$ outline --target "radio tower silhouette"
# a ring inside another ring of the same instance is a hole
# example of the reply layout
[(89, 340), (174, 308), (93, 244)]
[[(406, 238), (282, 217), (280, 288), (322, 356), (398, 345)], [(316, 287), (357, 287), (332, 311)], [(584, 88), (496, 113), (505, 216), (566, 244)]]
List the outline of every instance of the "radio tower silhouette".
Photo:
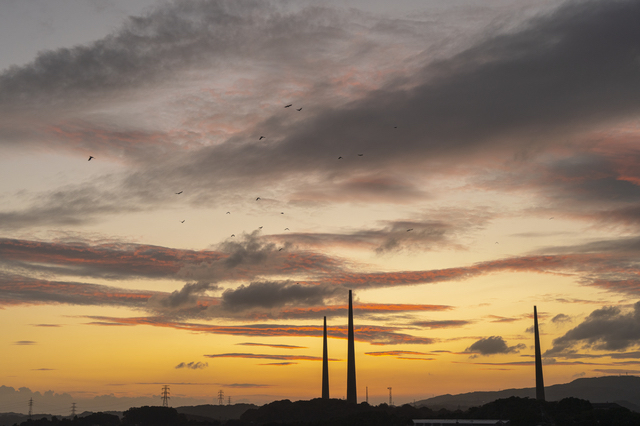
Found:
[(76, 414), (76, 403), (74, 402), (73, 404), (72, 402), (71, 415), (72, 420), (75, 416)]
[(348, 338), (347, 371), (347, 394), (346, 398), (348, 403), (357, 404), (356, 375), (355, 360), (354, 335), (353, 313), (352, 298), (352, 290), (349, 290), (348, 317)]
[(218, 393), (218, 401), (219, 405), (223, 405), (224, 403), (224, 392), (223, 390), (219, 390)]
[(28, 413), (29, 419), (30, 421), (32, 417), (32, 415), (33, 399), (34, 398), (30, 398), (29, 403), (29, 409)]
[(329, 399), (329, 384), (328, 361), (327, 334), (327, 329), (326, 316), (324, 316), (323, 342), (323, 353), (322, 376), (322, 399)]
[(168, 401), (170, 399), (169, 394), (169, 389), (170, 389), (168, 385), (164, 385), (162, 389), (162, 405), (163, 407), (167, 407), (169, 406)]
[(535, 355), (535, 363), (536, 385), (536, 399), (541, 401), (545, 401), (544, 385), (542, 363), (538, 321), (537, 314), (537, 308), (538, 307), (534, 306), (534, 333)]

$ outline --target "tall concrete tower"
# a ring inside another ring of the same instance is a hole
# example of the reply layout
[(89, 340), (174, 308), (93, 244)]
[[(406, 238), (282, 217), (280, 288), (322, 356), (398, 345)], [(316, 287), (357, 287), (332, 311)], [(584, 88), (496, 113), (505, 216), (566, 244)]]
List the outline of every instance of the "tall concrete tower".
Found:
[(537, 315), (537, 309), (534, 305), (534, 323), (535, 345), (535, 361), (536, 383), (536, 399), (543, 401), (545, 400), (544, 387), (542, 365), (541, 352), (539, 336), (539, 331)]
[(352, 290), (349, 290), (348, 329), (348, 354), (347, 377), (347, 402), (357, 404), (356, 378), (355, 359), (354, 336), (353, 316), (352, 297)]
[(324, 318), (323, 347), (323, 356), (322, 379), (322, 399), (329, 399), (329, 385), (328, 362), (327, 334), (327, 330), (326, 315)]

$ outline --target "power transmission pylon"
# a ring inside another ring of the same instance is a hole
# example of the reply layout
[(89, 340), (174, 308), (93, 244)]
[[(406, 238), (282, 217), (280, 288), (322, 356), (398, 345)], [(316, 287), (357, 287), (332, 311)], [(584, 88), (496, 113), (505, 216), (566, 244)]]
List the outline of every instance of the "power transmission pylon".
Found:
[(387, 389), (389, 390), (389, 406), (392, 406), (393, 405), (392, 396), (392, 387), (388, 387)]
[(162, 399), (163, 403), (162, 405), (163, 407), (167, 407), (169, 406), (168, 401), (170, 399), (169, 394), (169, 387), (168, 385), (164, 385), (162, 389)]
[(29, 409), (28, 414), (30, 421), (32, 417), (32, 415), (33, 399), (34, 398), (30, 398), (29, 403)]
[(76, 403), (74, 402), (73, 404), (72, 402), (71, 415), (72, 420), (75, 416), (76, 414)]
[(219, 390), (218, 393), (218, 401), (219, 405), (223, 405), (224, 403), (224, 392), (223, 390)]
[(366, 387), (366, 397), (365, 401), (368, 405), (368, 387)]

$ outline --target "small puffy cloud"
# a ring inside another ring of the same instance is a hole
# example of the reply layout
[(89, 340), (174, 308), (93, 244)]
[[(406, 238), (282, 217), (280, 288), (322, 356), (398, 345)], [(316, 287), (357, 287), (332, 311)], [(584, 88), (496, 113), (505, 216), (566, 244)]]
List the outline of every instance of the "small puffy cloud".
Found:
[(180, 369), (184, 368), (196, 370), (208, 368), (208, 363), (196, 362), (192, 362), (186, 363), (182, 362), (176, 366), (175, 365), (175, 369)]
[(467, 348), (465, 352), (482, 355), (504, 354), (511, 353), (516, 353), (520, 350), (526, 348), (526, 345), (520, 344), (513, 346), (508, 346), (507, 344), (501, 336), (492, 336), (480, 339)]
[(559, 314), (555, 316), (550, 320), (555, 324), (558, 325), (571, 321), (571, 318), (567, 315), (563, 314)]

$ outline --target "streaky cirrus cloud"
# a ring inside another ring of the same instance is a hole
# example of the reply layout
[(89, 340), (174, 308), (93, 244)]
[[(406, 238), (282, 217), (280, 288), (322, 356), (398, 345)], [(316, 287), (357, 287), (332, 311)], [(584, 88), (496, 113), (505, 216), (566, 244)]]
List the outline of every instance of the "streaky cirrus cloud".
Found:
[[(225, 353), (223, 354), (206, 354), (203, 356), (210, 358), (232, 358), (255, 359), (268, 359), (272, 360), (293, 361), (322, 361), (322, 357), (302, 355), (278, 355), (262, 354), (240, 353)], [(329, 358), (329, 361), (341, 361), (338, 359)]]
[[(136, 326), (145, 325), (163, 327), (202, 333), (221, 334), (244, 336), (255, 336), (274, 337), (278, 336), (319, 337), (323, 335), (323, 326), (306, 326), (271, 324), (257, 324), (233, 326), (223, 326), (172, 321), (159, 317), (138, 317), (120, 318), (100, 316), (87, 316), (91, 320), (87, 325), (108, 326), (115, 324)], [(412, 335), (400, 332), (401, 327), (394, 327), (367, 325), (355, 326), (355, 340), (367, 342), (374, 345), (411, 344), (433, 344), (437, 339)], [(347, 326), (333, 326), (328, 328), (328, 333), (333, 338), (347, 339)]]
[(307, 349), (307, 347), (301, 346), (290, 345), (278, 344), (255, 343), (253, 343), (249, 342), (246, 342), (242, 343), (238, 343), (235, 345), (252, 346), (260, 346), (276, 348), (281, 349)]

